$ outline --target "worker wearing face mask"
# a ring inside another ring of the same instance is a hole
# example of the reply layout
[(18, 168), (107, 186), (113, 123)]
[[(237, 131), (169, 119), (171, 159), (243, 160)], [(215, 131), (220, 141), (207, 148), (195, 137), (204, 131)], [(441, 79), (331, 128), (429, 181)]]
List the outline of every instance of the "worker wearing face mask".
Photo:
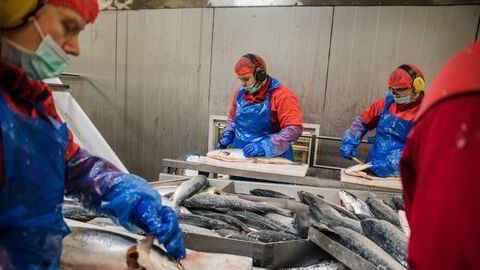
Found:
[(62, 121), (56, 111), (52, 96), (52, 90), (40, 80), (60, 75), (70, 61), (68, 55), (78, 56), (80, 52), (79, 43), (79, 34), (87, 24), (94, 22), (99, 12), (98, 0), (2, 0), (0, 4), (0, 154), (0, 269), (59, 269), (63, 237), (70, 232), (63, 219), (62, 208), (64, 195), (78, 199), (85, 207), (99, 214), (107, 215), (129, 230), (142, 229), (145, 233), (153, 234), (172, 256), (178, 259), (185, 257), (183, 234), (177, 222), (174, 210), (161, 204), (161, 197), (144, 179), (136, 175), (124, 173), (107, 160), (92, 155), (73, 141), (72, 133)]
[(231, 109), (228, 114), (228, 123), (223, 135), (217, 144), (216, 149), (223, 149), (232, 144), (232, 148), (242, 148), (246, 157), (261, 156), (271, 157), (280, 156), (293, 160), (292, 144), (299, 138), (303, 130), (303, 116), (298, 102), (294, 93), (276, 79), (268, 75), (266, 71), (266, 63), (260, 56), (252, 54), (246, 54), (239, 59), (234, 67), (234, 71), (241, 83), (240, 87), (233, 93)]
[(350, 159), (356, 156), (356, 149), (359, 145), (363, 137), (369, 130), (376, 129), (375, 141), (372, 148), (369, 153), (366, 162), (373, 164), (369, 171), (380, 177), (399, 176), (399, 165), (400, 157), (407, 139), (408, 133), (412, 127), (412, 122), (418, 111), (424, 95), (423, 91), (425, 83), (423, 73), (414, 65), (409, 64), (399, 66), (393, 70), (388, 79), (388, 84), (389, 90), (384, 98), (374, 101), (369, 108), (358, 115), (350, 128), (345, 131), (342, 141), (340, 152), (345, 159)]

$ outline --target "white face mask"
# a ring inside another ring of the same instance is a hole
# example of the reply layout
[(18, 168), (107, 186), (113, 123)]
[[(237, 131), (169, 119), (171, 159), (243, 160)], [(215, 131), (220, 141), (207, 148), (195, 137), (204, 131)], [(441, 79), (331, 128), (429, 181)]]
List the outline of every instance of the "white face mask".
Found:
[(35, 80), (40, 80), (59, 76), (71, 62), (67, 54), (58, 45), (52, 38), (50, 35), (45, 36), (39, 26), (35, 19), (32, 20), (38, 32), (43, 39), (37, 50), (33, 52), (24, 48), (5, 37), (2, 38), (2, 48), (0, 57), (4, 61), (24, 69), (31, 78)]

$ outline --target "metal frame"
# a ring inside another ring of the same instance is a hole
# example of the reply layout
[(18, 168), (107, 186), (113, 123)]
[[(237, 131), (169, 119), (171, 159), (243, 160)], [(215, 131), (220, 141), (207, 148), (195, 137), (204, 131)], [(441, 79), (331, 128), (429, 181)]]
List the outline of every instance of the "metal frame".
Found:
[(318, 187), (330, 188), (351, 189), (373, 191), (394, 192), (399, 193), (400, 191), (394, 189), (379, 187), (374, 187), (351, 183), (343, 182), (337, 180), (316, 178), (307, 176), (305, 177), (276, 174), (238, 169), (227, 168), (199, 163), (172, 159), (163, 159), (162, 164), (165, 173), (169, 173), (176, 168), (187, 169), (199, 171), (199, 174), (208, 175), (211, 173), (216, 174), (224, 174), (245, 177), (253, 179), (258, 179), (264, 181), (280, 183)]
[(133, 0), (128, 3), (121, 1), (115, 0), (111, 2), (107, 0), (100, 0), (101, 10), (125, 10), (152, 9), (175, 8), (214, 8), (237, 7), (286, 7), (309, 6), (433, 6), (456, 5), (466, 5), (479, 4), (480, 0), (392, 0), (381, 0), (377, 1), (369, 0), (193, 0), (171, 1), (158, 1), (154, 3), (150, 0)]

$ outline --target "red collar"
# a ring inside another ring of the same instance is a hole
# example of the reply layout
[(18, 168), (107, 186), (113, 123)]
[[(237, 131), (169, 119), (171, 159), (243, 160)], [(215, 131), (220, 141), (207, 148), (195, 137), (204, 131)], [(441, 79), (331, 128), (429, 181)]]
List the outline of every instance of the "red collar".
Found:
[(264, 85), (261, 88), (257, 94), (255, 95), (249, 92), (244, 94), (244, 100), (247, 101), (257, 102), (262, 101), (264, 100), (268, 91), (268, 85), (270, 84), (271, 78), (268, 78)]
[(44, 98), (49, 96), (48, 88), (44, 82), (40, 80), (34, 80), (30, 79), (24, 70), (15, 66), (8, 64), (0, 62), (0, 87), (7, 92), (8, 92), (11, 97), (15, 99), (20, 97), (31, 101), (44, 99)]

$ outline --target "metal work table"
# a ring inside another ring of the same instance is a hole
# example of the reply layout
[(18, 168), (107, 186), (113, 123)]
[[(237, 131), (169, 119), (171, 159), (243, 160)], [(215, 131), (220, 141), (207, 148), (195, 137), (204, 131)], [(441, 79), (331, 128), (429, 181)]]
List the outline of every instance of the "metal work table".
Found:
[(208, 165), (200, 163), (181, 160), (169, 159), (163, 159), (163, 167), (165, 173), (171, 173), (176, 168), (186, 169), (198, 171), (200, 174), (209, 175), (210, 173), (214, 174), (224, 174), (244, 177), (280, 183), (284, 183), (298, 185), (303, 185), (317, 187), (362, 190), (373, 191), (396, 192), (400, 191), (392, 189), (379, 187), (371, 187), (357, 184), (341, 182), (340, 180), (324, 179), (306, 176), (307, 177), (290, 176), (252, 171), (241, 169), (236, 169), (226, 168), (218, 166)]

